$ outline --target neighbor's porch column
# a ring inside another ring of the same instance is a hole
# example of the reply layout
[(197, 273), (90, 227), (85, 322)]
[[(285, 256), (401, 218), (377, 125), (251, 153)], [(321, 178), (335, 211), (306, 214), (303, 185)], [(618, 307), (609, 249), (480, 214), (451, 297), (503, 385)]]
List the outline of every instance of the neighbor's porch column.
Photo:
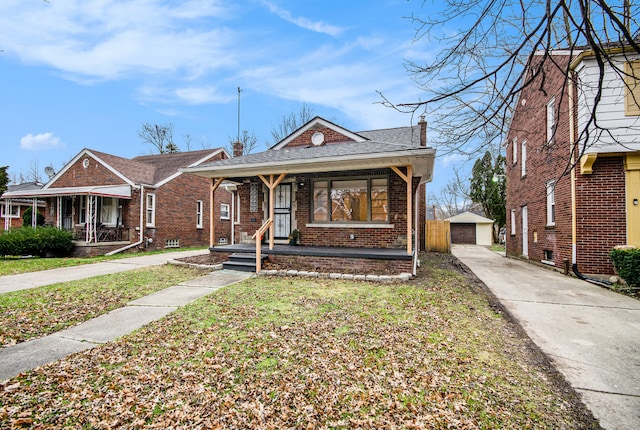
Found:
[(412, 166), (408, 165), (406, 168), (406, 176), (398, 167), (392, 166), (391, 169), (406, 182), (407, 186), (406, 194), (407, 202), (407, 211), (406, 215), (407, 227), (407, 254), (411, 254), (413, 246), (412, 241), (412, 218), (412, 204), (413, 200), (412, 187)]
[(213, 247), (215, 244), (215, 192), (224, 180), (226, 178), (212, 178), (212, 182), (210, 194), (210, 247)]

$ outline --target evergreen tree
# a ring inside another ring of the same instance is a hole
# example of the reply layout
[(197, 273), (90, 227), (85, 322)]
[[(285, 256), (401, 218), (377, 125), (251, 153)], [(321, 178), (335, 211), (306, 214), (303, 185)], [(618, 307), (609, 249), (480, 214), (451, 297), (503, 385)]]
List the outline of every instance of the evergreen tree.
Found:
[(472, 201), (481, 205), (486, 216), (494, 220), (498, 229), (494, 229), (494, 241), (497, 241), (497, 231), (506, 225), (506, 208), (505, 199), (506, 195), (505, 168), (505, 159), (502, 155), (498, 155), (494, 158), (490, 151), (486, 151), (483, 157), (475, 161), (472, 171), (472, 175), (470, 189), (470, 196)]

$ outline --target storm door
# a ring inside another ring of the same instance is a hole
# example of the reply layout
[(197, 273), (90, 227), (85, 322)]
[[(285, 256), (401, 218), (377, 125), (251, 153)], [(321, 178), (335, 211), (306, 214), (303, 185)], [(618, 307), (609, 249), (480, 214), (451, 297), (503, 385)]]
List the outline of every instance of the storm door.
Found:
[(292, 191), (292, 184), (281, 184), (276, 187), (274, 191), (274, 213), (275, 239), (287, 239), (291, 231), (291, 213), (292, 199), (291, 195)]
[(61, 206), (61, 225), (63, 229), (68, 230), (72, 230), (73, 226), (73, 202), (71, 197), (63, 197), (58, 201)]

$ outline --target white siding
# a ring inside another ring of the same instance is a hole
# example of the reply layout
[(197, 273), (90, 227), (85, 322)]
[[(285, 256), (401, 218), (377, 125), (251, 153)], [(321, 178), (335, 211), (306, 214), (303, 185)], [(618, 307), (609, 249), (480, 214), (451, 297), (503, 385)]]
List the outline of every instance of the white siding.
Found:
[[(597, 126), (606, 129), (611, 133), (597, 131), (594, 125), (590, 125), (586, 153), (592, 153), (623, 152), (640, 150), (640, 116), (625, 116), (625, 89), (623, 75), (625, 62), (638, 56), (628, 55), (626, 59), (620, 55), (615, 62), (622, 72), (616, 70), (610, 65), (606, 66), (603, 84), (602, 98), (596, 111)], [(578, 130), (580, 136), (585, 128), (593, 106), (599, 79), (599, 68), (594, 58), (586, 58), (576, 69), (579, 81), (578, 88)]]

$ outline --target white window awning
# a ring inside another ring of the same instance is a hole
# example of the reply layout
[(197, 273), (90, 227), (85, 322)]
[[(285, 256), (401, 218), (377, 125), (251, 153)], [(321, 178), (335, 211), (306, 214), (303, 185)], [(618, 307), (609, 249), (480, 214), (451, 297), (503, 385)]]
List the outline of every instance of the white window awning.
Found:
[(31, 198), (38, 198), (62, 196), (87, 195), (122, 198), (123, 199), (131, 199), (131, 186), (127, 185), (119, 185), (115, 186), (95, 186), (73, 187), (53, 188), (33, 190), (29, 190), (6, 192), (1, 195), (2, 199)]

